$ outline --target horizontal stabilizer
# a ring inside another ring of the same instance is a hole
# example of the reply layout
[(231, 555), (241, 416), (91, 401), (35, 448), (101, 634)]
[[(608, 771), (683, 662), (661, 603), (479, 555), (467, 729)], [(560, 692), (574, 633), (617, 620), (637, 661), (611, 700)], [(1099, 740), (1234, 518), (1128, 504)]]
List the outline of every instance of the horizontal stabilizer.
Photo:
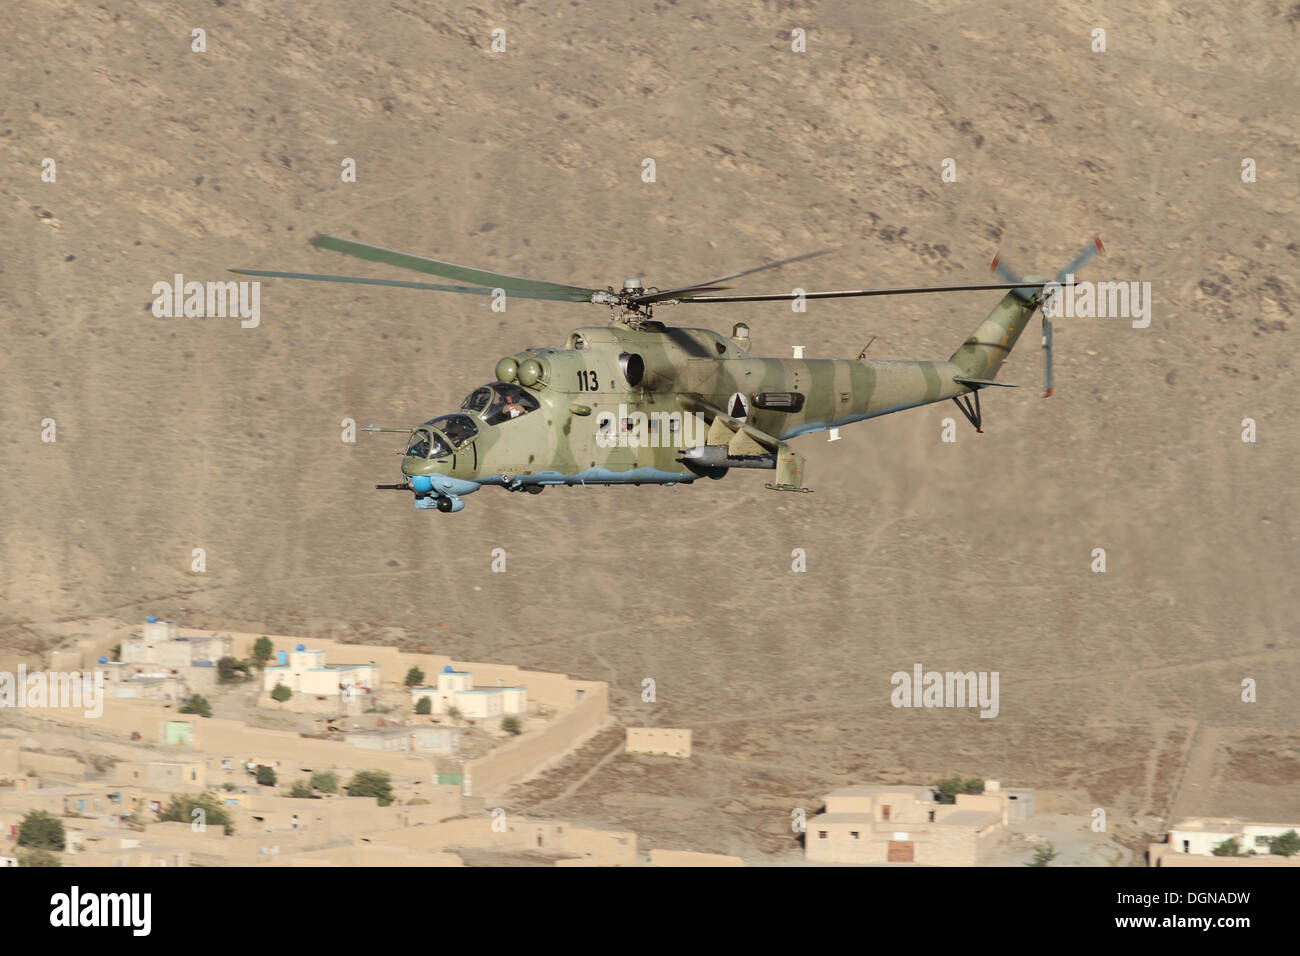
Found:
[(977, 390), (986, 387), (994, 386), (1003, 387), (1020, 387), (1016, 384), (992, 380), (964, 377), (954, 377), (953, 381), (959, 384), (965, 385)]

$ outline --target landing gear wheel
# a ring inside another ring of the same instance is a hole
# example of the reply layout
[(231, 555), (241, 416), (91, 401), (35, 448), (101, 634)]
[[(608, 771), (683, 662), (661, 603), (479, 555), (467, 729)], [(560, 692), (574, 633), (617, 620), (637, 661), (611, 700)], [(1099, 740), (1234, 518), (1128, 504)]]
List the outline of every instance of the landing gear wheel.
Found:
[(440, 497), (437, 502), (437, 508), (440, 512), (447, 513), (451, 511), (453, 503), (451, 499), (447, 497)]
[(545, 487), (541, 485), (525, 485), (524, 490), (533, 495), (541, 494)]

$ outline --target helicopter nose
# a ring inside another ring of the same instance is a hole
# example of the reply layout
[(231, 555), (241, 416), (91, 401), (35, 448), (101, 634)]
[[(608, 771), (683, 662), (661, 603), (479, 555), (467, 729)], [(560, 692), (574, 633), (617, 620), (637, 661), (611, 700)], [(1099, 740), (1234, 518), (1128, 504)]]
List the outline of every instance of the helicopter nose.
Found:
[(443, 472), (447, 467), (444, 462), (434, 461), (429, 461), (425, 459), (413, 456), (406, 456), (402, 463), (402, 471), (405, 476), (410, 477), (435, 475)]

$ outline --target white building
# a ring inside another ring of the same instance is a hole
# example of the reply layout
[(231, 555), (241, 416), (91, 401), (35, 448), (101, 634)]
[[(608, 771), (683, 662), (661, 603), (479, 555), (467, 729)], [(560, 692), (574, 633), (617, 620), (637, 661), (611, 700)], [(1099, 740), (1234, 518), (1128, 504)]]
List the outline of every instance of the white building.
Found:
[(526, 687), (500, 684), (495, 686), (474, 686), (470, 671), (456, 671), (448, 664), (437, 678), (436, 686), (414, 688), (411, 692), (412, 705), (418, 705), (421, 698), (431, 698), (431, 714), (444, 715), (454, 706), (464, 718), (487, 720), (509, 715), (521, 715), (527, 712)]
[(1292, 830), (1300, 831), (1300, 824), (1279, 824), (1246, 822), (1233, 818), (1189, 818), (1178, 822), (1169, 832), (1168, 847), (1171, 853), (1208, 856), (1213, 855), (1214, 848), (1229, 839), (1236, 839), (1239, 854), (1270, 855), (1269, 840)]
[(377, 664), (341, 665), (327, 663), (325, 650), (308, 650), (302, 643), (292, 652), (281, 652), (279, 664), (264, 667), (263, 680), (263, 691), (269, 694), (279, 684), (286, 686), (294, 695), (286, 703), (292, 710), (295, 697), (338, 703), (362, 701), (379, 688), (380, 670)]

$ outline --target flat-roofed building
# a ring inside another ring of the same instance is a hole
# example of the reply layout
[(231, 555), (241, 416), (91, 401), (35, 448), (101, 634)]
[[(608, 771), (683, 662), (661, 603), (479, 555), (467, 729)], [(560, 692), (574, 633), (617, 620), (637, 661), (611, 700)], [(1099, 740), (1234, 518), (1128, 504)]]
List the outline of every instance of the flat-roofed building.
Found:
[[(1217, 865), (1223, 861), (1253, 858), (1261, 862), (1280, 865), (1289, 860), (1294, 865), (1300, 865), (1300, 855), (1290, 858), (1271, 853), (1271, 841), (1291, 831), (1300, 833), (1300, 824), (1251, 822), (1233, 818), (1185, 818), (1170, 828), (1165, 843), (1151, 845), (1148, 852), (1152, 866), (1186, 865), (1184, 861), (1171, 859), (1175, 857), (1203, 858), (1197, 865)], [(1236, 842), (1237, 856), (1216, 856), (1213, 851), (1230, 839)]]
[(186, 848), (145, 844), (135, 841), (133, 845), (113, 846), (114, 841), (106, 837), (103, 841), (89, 843), (86, 847), (66, 858), (65, 866), (126, 868), (143, 867), (181, 867), (189, 865), (190, 851)]
[(449, 755), (457, 752), (459, 748), (459, 738), (462, 732), (459, 728), (409, 726), (405, 727), (387, 727), (366, 731), (346, 733), (344, 737), (346, 743), (365, 749), (390, 751), (439, 753)]
[(690, 758), (692, 749), (692, 731), (689, 729), (653, 727), (655, 728), (628, 728), (625, 745), (625, 752), (630, 753)]
[(365, 701), (380, 687), (380, 669), (376, 664), (329, 664), (324, 649), (308, 649), (300, 643), (295, 650), (284, 655), (281, 663), (265, 667), (263, 673), (263, 693), (269, 695), (278, 684), (287, 687), (293, 694), (283, 705), (285, 709), (297, 711), (336, 710), (360, 712)]
[(430, 714), (439, 716), (448, 713), (453, 707), (465, 718), (488, 720), (508, 715), (519, 715), (527, 712), (527, 692), (524, 686), (509, 686), (500, 681), (497, 685), (474, 685), (472, 673), (468, 671), (458, 671), (448, 665), (437, 676), (436, 685), (414, 688), (411, 692), (411, 705), (416, 708), (422, 698), (430, 699)]
[(866, 814), (880, 822), (932, 822), (939, 806), (937, 792), (934, 788), (922, 786), (888, 785), (858, 785), (837, 789), (826, 796), (826, 813), (831, 814)]
[(189, 681), (178, 672), (150, 670), (132, 665), (119, 665), (112, 670), (105, 669), (107, 676), (105, 687), (106, 696), (117, 699), (164, 700), (182, 700), (188, 697), (194, 689)]
[(176, 623), (162, 621), (152, 616), (146, 620), (139, 634), (130, 636), (121, 642), (119, 660), (112, 663), (103, 655), (95, 667), (104, 672), (109, 696), (121, 699), (181, 699), (195, 692), (211, 690), (216, 684), (216, 667), (220, 658), (233, 656), (233, 637), (228, 634), (197, 632), (183, 633)]
[(182, 761), (152, 760), (154, 761), (120, 762), (113, 769), (113, 782), (165, 791), (201, 790), (207, 786), (207, 769), (205, 760)]
[(1005, 798), (1004, 805), (1004, 822), (1010, 824), (1016, 824), (1024, 822), (1033, 817), (1035, 812), (1035, 791), (1031, 788), (1005, 788), (996, 780), (987, 780), (985, 784), (985, 794), (1002, 794)]
[(1019, 818), (1027, 805), (1032, 813), (1032, 799), (1026, 800), (1024, 791), (1015, 791), (1016, 801), (1010, 799), (1012, 793), (1000, 789), (979, 794), (957, 794), (955, 804), (941, 804), (936, 789), (922, 786), (868, 785), (842, 788), (826, 795), (826, 812), (809, 819), (805, 836), (805, 858), (814, 862), (866, 864), (901, 863), (944, 866), (972, 866), (981, 864), (1005, 837), (1007, 820), (1013, 811)]
[(233, 638), (228, 634), (204, 633), (181, 634), (177, 623), (160, 621), (152, 616), (146, 620), (139, 635), (130, 637), (122, 642), (119, 659), (123, 663), (133, 665), (155, 665), (159, 667), (180, 669), (195, 666), (214, 667), (220, 658), (233, 655)]

